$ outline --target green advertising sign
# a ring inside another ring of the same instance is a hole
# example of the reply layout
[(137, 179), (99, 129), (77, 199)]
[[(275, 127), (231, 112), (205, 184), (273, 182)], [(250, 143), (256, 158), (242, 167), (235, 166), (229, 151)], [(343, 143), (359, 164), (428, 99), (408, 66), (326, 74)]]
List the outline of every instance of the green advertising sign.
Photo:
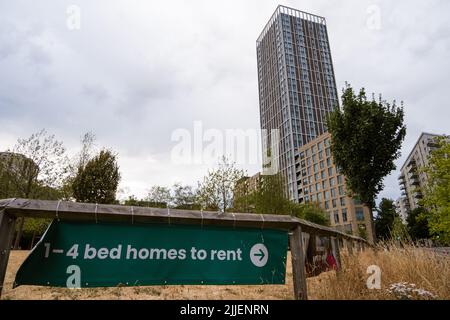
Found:
[(122, 285), (129, 286), (175, 284), (284, 284), (285, 277), (288, 236), (286, 231), (259, 229), (180, 225), (96, 223), (63, 222), (54, 220), (43, 237), (18, 270), (14, 285), (34, 285), (68, 287), (101, 287)]

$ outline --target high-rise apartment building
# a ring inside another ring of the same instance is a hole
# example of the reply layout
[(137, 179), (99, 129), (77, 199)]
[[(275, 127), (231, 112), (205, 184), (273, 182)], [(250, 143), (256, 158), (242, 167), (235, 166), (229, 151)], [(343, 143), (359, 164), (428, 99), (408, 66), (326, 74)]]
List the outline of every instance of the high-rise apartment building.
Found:
[(419, 207), (419, 202), (423, 197), (423, 190), (425, 189), (427, 182), (427, 175), (419, 169), (428, 165), (428, 159), (432, 150), (434, 150), (437, 146), (435, 139), (439, 135), (427, 133), (422, 133), (417, 142), (408, 156), (406, 161), (401, 169), (401, 173), (398, 179), (399, 179), (400, 188), (402, 192), (401, 200), (404, 208), (403, 211), (409, 212)]
[(329, 214), (331, 226), (341, 231), (364, 237), (373, 243), (373, 235), (370, 211), (368, 207), (363, 205), (358, 199), (350, 197), (347, 192), (345, 178), (339, 171), (334, 163), (330, 147), (331, 138), (329, 133), (327, 132), (299, 148), (296, 158), (296, 162), (298, 193), (299, 202), (304, 203), (316, 203)]
[(274, 129), (279, 129), (279, 141), (276, 154), (280, 171), (287, 181), (287, 190), (289, 197), (293, 200), (298, 201), (298, 194), (295, 163), (295, 156), (298, 149), (327, 131), (326, 122), (326, 115), (338, 105), (337, 93), (325, 18), (279, 5), (257, 40), (258, 80), (259, 84), (260, 118), (261, 128), (270, 131)]
[(406, 199), (402, 197), (399, 197), (395, 202), (396, 212), (399, 216), (404, 224), (407, 224), (408, 211), (406, 201)]

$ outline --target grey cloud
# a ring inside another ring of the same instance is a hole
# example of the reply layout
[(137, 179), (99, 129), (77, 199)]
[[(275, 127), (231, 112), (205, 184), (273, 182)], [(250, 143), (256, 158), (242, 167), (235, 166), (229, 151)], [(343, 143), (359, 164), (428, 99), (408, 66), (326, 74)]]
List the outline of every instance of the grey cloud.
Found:
[[(78, 146), (79, 135), (87, 131), (95, 131), (100, 145), (111, 147), (125, 158), (121, 168), (127, 180), (122, 183), (138, 195), (142, 186), (157, 183), (169, 185), (176, 179), (188, 183), (196, 182), (204, 167), (186, 168), (170, 164), (171, 134), (177, 127), (192, 130), (193, 121), (202, 120), (205, 129), (259, 128), (258, 94), (255, 41), (260, 32), (278, 4), (275, 0), (164, 2), (103, 2), (77, 1), (81, 10), (81, 30), (71, 31), (65, 27), (66, 8), (70, 3), (39, 2), (39, 9), (20, 3), (0, 4), (2, 15), (0, 22), (0, 133), (24, 137), (44, 126), (65, 141), (72, 150)], [(327, 17), (333, 59), (339, 88), (347, 81), (358, 87), (365, 86), (369, 92), (382, 93), (387, 100), (404, 100), (406, 105), (408, 133), (399, 164), (403, 161), (421, 131), (448, 132), (450, 113), (445, 95), (450, 77), (448, 55), (450, 32), (446, 14), (450, 8), (448, 1), (435, 1), (343, 0), (338, 4), (326, 0), (286, 1), (287, 5)], [(367, 8), (374, 3), (381, 7), (382, 29), (377, 31), (366, 29)], [(380, 196), (397, 197), (399, 193), (395, 173), (386, 179), (386, 188)], [(247, 166), (253, 174), (257, 166)]]
[(97, 103), (102, 103), (106, 100), (108, 99), (109, 95), (107, 90), (104, 86), (96, 84), (87, 84), (82, 87), (82, 93), (87, 96), (91, 98)]

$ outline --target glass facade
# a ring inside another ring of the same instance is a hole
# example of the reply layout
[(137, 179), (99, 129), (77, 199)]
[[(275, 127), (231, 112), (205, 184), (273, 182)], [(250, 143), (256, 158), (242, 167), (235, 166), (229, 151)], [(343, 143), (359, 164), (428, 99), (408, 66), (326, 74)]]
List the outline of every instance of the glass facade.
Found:
[[(326, 115), (339, 105), (325, 19), (283, 6), (279, 6), (266, 26), (257, 42), (258, 73), (261, 128), (269, 130), (274, 129), (280, 129), (279, 161), (279, 167), (287, 182), (287, 190), (291, 199), (298, 200), (298, 192), (296, 180), (295, 155), (300, 147), (327, 131), (326, 124)], [(325, 145), (320, 145), (321, 151), (314, 160), (315, 164), (313, 168), (315, 173), (325, 168), (324, 155), (323, 150)]]

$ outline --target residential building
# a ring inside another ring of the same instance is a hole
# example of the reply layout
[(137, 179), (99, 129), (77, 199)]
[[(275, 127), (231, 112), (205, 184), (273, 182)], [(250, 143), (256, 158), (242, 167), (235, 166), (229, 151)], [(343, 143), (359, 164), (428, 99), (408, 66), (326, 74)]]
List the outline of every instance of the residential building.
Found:
[(279, 131), (279, 140), (277, 144), (277, 152), (270, 152), (277, 155), (275, 160), (287, 183), (286, 193), (291, 200), (298, 201), (298, 194), (295, 161), (295, 157), (298, 149), (327, 131), (326, 122), (326, 116), (339, 105), (337, 93), (333, 66), (325, 18), (283, 6), (278, 6), (257, 40), (256, 46), (257, 56), (261, 129), (270, 132), (275, 129)]
[(254, 175), (250, 177), (247, 176), (240, 179), (236, 184), (234, 190), (234, 201), (233, 205), (235, 210), (243, 212), (253, 212), (254, 208), (252, 204), (249, 200), (248, 196), (257, 191), (260, 185), (263, 176), (259, 172)]
[(434, 150), (437, 146), (434, 138), (439, 137), (439, 135), (428, 133), (422, 133), (407, 158), (407, 159), (401, 168), (401, 172), (398, 178), (401, 191), (401, 197), (405, 211), (408, 212), (413, 210), (419, 207), (419, 202), (423, 197), (423, 191), (426, 187), (427, 181), (427, 174), (420, 169), (428, 165), (428, 159), (432, 150)]
[(403, 224), (407, 224), (408, 210), (407, 211), (406, 199), (401, 197), (397, 199), (395, 203), (396, 211), (396, 212), (402, 220)]
[(361, 203), (358, 199), (350, 197), (347, 191), (345, 177), (339, 172), (339, 168), (334, 163), (331, 152), (330, 143), (331, 138), (330, 133), (327, 132), (299, 148), (296, 158), (296, 177), (298, 193), (298, 198), (300, 203), (316, 203), (329, 214), (331, 226), (341, 231), (353, 234), (353, 235), (366, 237), (369, 241), (373, 242), (373, 237), (371, 216), (369, 208)]

